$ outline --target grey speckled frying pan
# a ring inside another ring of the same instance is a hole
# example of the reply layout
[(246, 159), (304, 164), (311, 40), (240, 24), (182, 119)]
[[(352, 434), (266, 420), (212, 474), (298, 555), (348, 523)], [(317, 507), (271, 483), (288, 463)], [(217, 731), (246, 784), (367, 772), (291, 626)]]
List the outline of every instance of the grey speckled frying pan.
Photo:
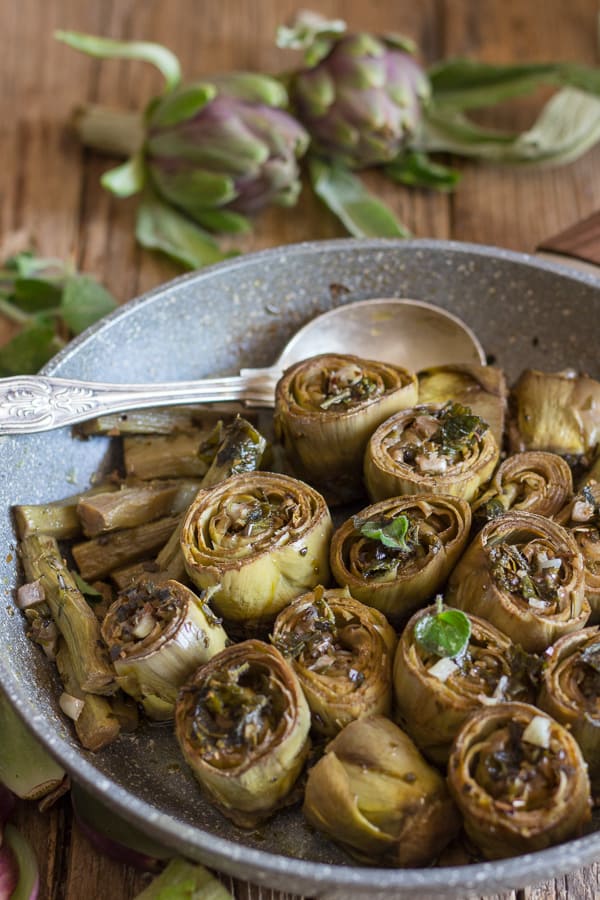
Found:
[[(337, 305), (371, 297), (404, 296), (430, 301), (461, 316), (480, 338), (488, 354), (514, 379), (526, 365), (553, 370), (574, 366), (600, 377), (600, 280), (525, 256), (492, 248), (436, 241), (345, 240), (295, 245), (245, 256), (182, 278), (126, 305), (72, 343), (46, 367), (46, 373), (91, 380), (142, 382), (238, 373), (240, 367), (269, 365), (295, 329), (316, 314)], [(34, 733), (71, 774), (104, 803), (163, 842), (200, 861), (258, 883), (320, 897), (460, 897), (522, 886), (585, 865), (600, 856), (600, 830), (553, 849), (505, 861), (458, 867), (399, 870), (361, 867), (306, 827), (297, 808), (281, 812), (261, 829), (247, 833), (235, 828), (205, 802), (183, 764), (169, 727), (146, 726), (95, 755), (81, 749), (58, 705), (59, 688), (52, 666), (25, 636), (23, 618), (12, 606), (18, 578), (10, 505), (56, 499), (87, 487), (92, 473), (111, 464), (108, 440), (77, 441), (63, 428), (53, 432), (0, 439), (0, 533), (4, 550), (0, 560), (0, 683)]]

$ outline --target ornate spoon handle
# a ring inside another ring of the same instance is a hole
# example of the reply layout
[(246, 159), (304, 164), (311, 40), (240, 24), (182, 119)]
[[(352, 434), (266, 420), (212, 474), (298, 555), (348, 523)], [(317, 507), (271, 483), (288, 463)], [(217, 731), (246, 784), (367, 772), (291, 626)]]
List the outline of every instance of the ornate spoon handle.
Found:
[(238, 400), (254, 406), (273, 406), (275, 385), (278, 373), (271, 369), (246, 369), (238, 376), (158, 384), (112, 384), (88, 382), (43, 376), (17, 376), (0, 380), (0, 435), (34, 433), (74, 424), (99, 415), (149, 407), (193, 403), (206, 403)]

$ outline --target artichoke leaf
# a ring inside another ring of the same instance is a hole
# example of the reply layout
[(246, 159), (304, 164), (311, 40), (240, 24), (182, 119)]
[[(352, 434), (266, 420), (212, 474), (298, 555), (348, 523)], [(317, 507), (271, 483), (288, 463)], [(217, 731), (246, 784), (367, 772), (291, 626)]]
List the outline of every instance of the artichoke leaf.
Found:
[(121, 165), (104, 173), (101, 178), (101, 185), (116, 196), (123, 198), (132, 196), (140, 191), (143, 187), (146, 179), (146, 175), (143, 154), (139, 153), (133, 155), (130, 159)]

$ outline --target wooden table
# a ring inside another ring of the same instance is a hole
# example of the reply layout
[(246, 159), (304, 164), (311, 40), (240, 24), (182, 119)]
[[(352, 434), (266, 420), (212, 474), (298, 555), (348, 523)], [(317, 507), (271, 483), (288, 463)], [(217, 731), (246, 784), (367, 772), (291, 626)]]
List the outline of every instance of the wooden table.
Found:
[[(149, 65), (94, 61), (52, 41), (56, 28), (70, 28), (115, 37), (162, 41), (178, 54), (189, 78), (235, 68), (276, 72), (295, 63), (295, 56), (276, 49), (273, 38), (277, 25), (292, 14), (298, 5), (292, 0), (110, 0), (85, 4), (77, 0), (6, 0), (0, 6), (0, 160), (0, 249), (7, 250), (18, 231), (29, 236), (43, 255), (73, 258), (79, 268), (97, 274), (122, 302), (178, 274), (176, 267), (136, 247), (133, 236), (135, 201), (116, 201), (100, 189), (99, 176), (108, 167), (107, 160), (80, 148), (66, 126), (71, 110), (85, 100), (138, 109), (161, 87), (161, 79)], [(450, 55), (467, 55), (487, 61), (570, 59), (588, 63), (597, 62), (597, 0), (424, 0), (392, 3), (385, 0), (315, 0), (307, 5), (326, 14), (345, 17), (354, 30), (399, 31), (414, 37), (428, 62)], [(367, 182), (382, 195), (417, 236), (473, 241), (530, 251), (543, 239), (600, 208), (600, 146), (576, 163), (556, 171), (525, 172), (457, 162), (464, 175), (458, 191), (451, 196), (393, 187), (370, 175)], [(44, 817), (23, 803), (17, 820), (37, 849), (41, 870), (42, 898), (128, 900), (145, 886), (148, 877), (98, 855), (72, 824), (68, 802), (62, 802)], [(304, 240), (337, 237), (343, 230), (307, 191), (292, 211), (270, 211), (257, 220), (255, 232), (242, 243), (245, 250)], [(589, 898), (600, 895), (600, 867), (594, 867), (517, 893), (519, 898)], [(528, 124), (538, 104), (534, 99), (498, 110), (484, 121), (512, 128)], [(284, 900), (287, 895), (224, 879), (236, 897)], [(8, 337), (9, 327), (2, 324), (0, 339)]]

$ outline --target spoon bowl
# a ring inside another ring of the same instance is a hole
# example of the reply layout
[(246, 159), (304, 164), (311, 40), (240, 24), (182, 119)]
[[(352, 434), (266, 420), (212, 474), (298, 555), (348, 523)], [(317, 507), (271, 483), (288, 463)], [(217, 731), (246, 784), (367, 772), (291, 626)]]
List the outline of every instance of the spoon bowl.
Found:
[(284, 370), (296, 362), (321, 353), (344, 353), (400, 365), (412, 371), (441, 364), (464, 363), (486, 364), (485, 354), (475, 334), (457, 317), (433, 305), (418, 300), (378, 298), (340, 306), (312, 319), (292, 337), (274, 364), (265, 369), (242, 369), (239, 376), (157, 384), (111, 384), (38, 376), (22, 376), (0, 379), (0, 435), (33, 433), (82, 422), (90, 417), (136, 409), (178, 404), (238, 401), (250, 406), (273, 407), (276, 384)]

